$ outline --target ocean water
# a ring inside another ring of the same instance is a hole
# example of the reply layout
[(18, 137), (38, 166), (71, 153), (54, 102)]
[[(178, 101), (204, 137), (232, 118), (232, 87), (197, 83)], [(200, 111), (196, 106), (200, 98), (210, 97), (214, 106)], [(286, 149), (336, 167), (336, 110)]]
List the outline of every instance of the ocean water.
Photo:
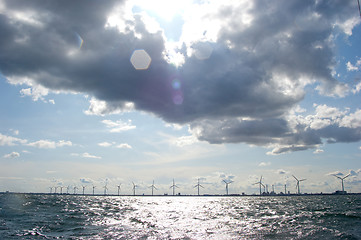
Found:
[(10, 194), (0, 194), (0, 239), (361, 239), (361, 195), (333, 196), (235, 197), (127, 197), (101, 196), (45, 195)]

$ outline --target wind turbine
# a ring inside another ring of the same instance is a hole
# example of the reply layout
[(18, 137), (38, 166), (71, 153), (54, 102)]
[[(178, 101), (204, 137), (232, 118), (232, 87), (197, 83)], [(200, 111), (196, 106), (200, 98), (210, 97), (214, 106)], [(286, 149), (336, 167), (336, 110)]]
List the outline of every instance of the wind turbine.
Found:
[(65, 187), (61, 186), (60, 187), (60, 193), (62, 196), (63, 192), (63, 188)]
[(154, 179), (153, 182), (151, 186), (148, 187), (151, 188), (152, 188), (152, 195), (153, 197), (154, 189), (157, 189), (154, 184)]
[(57, 188), (59, 187), (55, 186), (54, 189), (54, 194), (58, 193), (57, 192)]
[(136, 194), (136, 189), (138, 186), (133, 182), (132, 181), (133, 187), (133, 193), (134, 197)]
[(69, 194), (70, 185), (69, 187), (69, 184), (66, 188), (67, 190), (67, 194)]
[(259, 184), (259, 190), (261, 196), (262, 194), (262, 185), (264, 189), (265, 187), (265, 186), (262, 182), (262, 175), (259, 181), (260, 182), (253, 183), (255, 184)]
[(78, 189), (75, 185), (73, 189), (74, 189), (74, 194), (76, 194), (76, 189)]
[(226, 185), (226, 195), (228, 195), (228, 186), (231, 182), (232, 183), (234, 182), (231, 180), (228, 181), (224, 180), (223, 181)]
[(104, 190), (104, 194), (105, 196), (108, 189), (107, 186), (107, 181), (104, 187), (103, 186)]
[(92, 188), (93, 196), (94, 194), (94, 189), (97, 187), (93, 185)]
[(300, 195), (300, 184), (298, 184), (302, 181), (305, 181), (307, 179), (299, 179), (301, 180), (297, 179), (294, 175), (292, 175), (295, 179), (297, 181), (296, 188), (298, 191), (298, 195)]
[(175, 182), (173, 178), (173, 183), (171, 187), (169, 188), (173, 188), (173, 197), (175, 194), (175, 188), (179, 188), (177, 187), (179, 186), (175, 185)]
[(343, 177), (336, 176), (338, 175), (332, 175), (340, 179), (342, 183), (342, 192), (344, 192), (344, 179), (350, 176), (351, 174), (350, 173), (345, 176)]
[(53, 187), (49, 187), (50, 193), (51, 195), (52, 193), (52, 191)]
[(118, 190), (118, 197), (120, 195), (120, 191), (121, 183), (117, 186)]
[(197, 185), (194, 186), (195, 189), (197, 186), (198, 190), (197, 188), (198, 192), (198, 197), (200, 194), (200, 193), (199, 189), (200, 191), (199, 187), (205, 188), (200, 184), (199, 180), (200, 180), (198, 177), (198, 181)]
[(82, 185), (82, 195), (84, 195), (85, 190), (86, 186)]

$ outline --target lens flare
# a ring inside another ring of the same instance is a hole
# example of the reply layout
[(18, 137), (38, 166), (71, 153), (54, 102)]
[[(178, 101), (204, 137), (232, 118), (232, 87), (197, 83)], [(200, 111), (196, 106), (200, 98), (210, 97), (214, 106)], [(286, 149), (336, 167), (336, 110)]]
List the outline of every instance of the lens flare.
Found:
[(130, 61), (133, 66), (136, 70), (145, 70), (149, 68), (151, 62), (151, 58), (147, 52), (143, 49), (138, 49), (140, 50), (135, 50), (131, 56)]
[(183, 96), (181, 92), (178, 92), (174, 94), (173, 99), (173, 103), (177, 105), (181, 105), (182, 104), (184, 100)]
[(78, 49), (80, 50), (82, 46), (84, 41), (82, 37), (77, 33), (75, 33), (76, 36)]
[(181, 83), (179, 79), (176, 78), (172, 80), (172, 85), (173, 89), (178, 90), (181, 88)]

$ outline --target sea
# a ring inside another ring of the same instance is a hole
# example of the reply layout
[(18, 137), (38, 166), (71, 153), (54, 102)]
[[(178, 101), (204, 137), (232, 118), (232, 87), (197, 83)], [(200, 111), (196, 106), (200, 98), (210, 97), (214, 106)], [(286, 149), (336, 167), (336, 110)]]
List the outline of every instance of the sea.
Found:
[(355, 195), (267, 196), (221, 196), (217, 197), (173, 196), (90, 196), (68, 195), (22, 194), (0, 194), (0, 239), (228, 239), (361, 239), (361, 195)]

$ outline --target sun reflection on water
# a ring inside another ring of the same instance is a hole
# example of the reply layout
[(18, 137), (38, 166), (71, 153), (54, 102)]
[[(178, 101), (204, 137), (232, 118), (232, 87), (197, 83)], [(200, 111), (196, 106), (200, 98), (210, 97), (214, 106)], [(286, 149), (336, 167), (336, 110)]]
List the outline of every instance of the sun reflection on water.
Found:
[(0, 239), (27, 239), (31, 238), (43, 239), (47, 238), (84, 239), (267, 239), (271, 238), (280, 239), (310, 238), (315, 239), (323, 238), (330, 239), (358, 239), (361, 234), (359, 227), (361, 223), (360, 200), (352, 202), (348, 200), (347, 196), (333, 197), (238, 197), (160, 197), (70, 196), (21, 196), (12, 195), (0, 198), (0, 231)]

